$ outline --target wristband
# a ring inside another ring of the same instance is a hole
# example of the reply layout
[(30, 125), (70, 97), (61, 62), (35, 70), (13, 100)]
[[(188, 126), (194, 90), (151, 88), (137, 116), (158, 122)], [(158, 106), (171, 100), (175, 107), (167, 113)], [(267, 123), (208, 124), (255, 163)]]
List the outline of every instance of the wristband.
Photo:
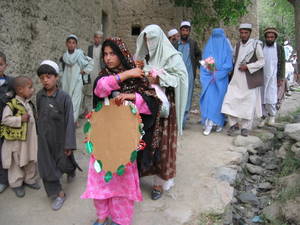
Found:
[(117, 74), (114, 76), (118, 84), (120, 84), (121, 83), (121, 79), (119, 75), (120, 74)]

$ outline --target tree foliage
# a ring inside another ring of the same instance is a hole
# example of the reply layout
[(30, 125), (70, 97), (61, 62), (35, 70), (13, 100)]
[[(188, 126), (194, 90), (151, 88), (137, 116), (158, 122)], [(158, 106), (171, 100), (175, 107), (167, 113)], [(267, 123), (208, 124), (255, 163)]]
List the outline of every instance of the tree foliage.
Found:
[(285, 39), (289, 39), (293, 43), (295, 43), (295, 22), (294, 9), (292, 5), (286, 0), (259, 0), (258, 10), (260, 30), (261, 39), (263, 37), (263, 30), (267, 27), (276, 27), (279, 31), (279, 37), (278, 41), (282, 43)]
[(221, 25), (232, 25), (237, 23), (241, 17), (245, 15), (248, 12), (247, 7), (251, 4), (251, 0), (170, 0), (177, 6), (189, 7), (192, 9), (193, 13), (192, 19), (195, 30), (198, 35), (204, 35), (205, 31), (212, 27), (217, 27)]

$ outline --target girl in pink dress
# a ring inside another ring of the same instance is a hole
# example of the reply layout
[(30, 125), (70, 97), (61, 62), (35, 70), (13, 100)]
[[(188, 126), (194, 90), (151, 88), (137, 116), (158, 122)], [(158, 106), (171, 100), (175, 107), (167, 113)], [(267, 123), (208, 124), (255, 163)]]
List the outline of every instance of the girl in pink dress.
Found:
[[(102, 48), (102, 57), (106, 67), (100, 73), (94, 84), (94, 94), (93, 103), (95, 107), (99, 101), (103, 101), (104, 97), (115, 98), (117, 102), (121, 103), (126, 100), (131, 101), (135, 104), (142, 118), (145, 134), (143, 138), (147, 146), (139, 155), (139, 162), (143, 163), (144, 154), (151, 155), (152, 149), (158, 139), (158, 126), (160, 101), (156, 95), (155, 90), (150, 87), (148, 80), (144, 77), (144, 73), (140, 68), (135, 68), (135, 64), (124, 42), (119, 38), (110, 38), (104, 41)], [(95, 159), (91, 155), (88, 173), (87, 187), (81, 198), (85, 198), (93, 199), (98, 218), (94, 225), (107, 225), (109, 216), (112, 221), (111, 225), (130, 225), (132, 221), (134, 209), (134, 202), (142, 201), (142, 196), (140, 188), (138, 171), (136, 162), (133, 163), (126, 167), (126, 171), (124, 175), (120, 176), (114, 176), (112, 180), (106, 183), (103, 178), (105, 174), (104, 170), (98, 174), (94, 168)]]

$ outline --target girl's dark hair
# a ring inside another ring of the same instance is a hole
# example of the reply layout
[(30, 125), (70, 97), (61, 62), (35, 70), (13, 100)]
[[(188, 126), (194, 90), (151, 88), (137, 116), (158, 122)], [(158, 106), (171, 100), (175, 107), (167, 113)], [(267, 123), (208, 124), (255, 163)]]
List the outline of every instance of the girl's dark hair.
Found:
[(118, 45), (113, 41), (108, 39), (109, 40), (105, 40), (102, 45), (102, 56), (104, 60), (104, 51), (105, 47), (109, 46), (110, 47), (112, 48), (113, 52), (117, 55), (120, 60), (122, 65), (123, 65), (124, 69), (127, 70), (132, 69), (129, 63), (125, 57), (122, 53)]
[(44, 64), (40, 66), (39, 67), (37, 70), (37, 75), (40, 76), (44, 74), (53, 75), (58, 76), (58, 75), (55, 69), (49, 65), (45, 64)]

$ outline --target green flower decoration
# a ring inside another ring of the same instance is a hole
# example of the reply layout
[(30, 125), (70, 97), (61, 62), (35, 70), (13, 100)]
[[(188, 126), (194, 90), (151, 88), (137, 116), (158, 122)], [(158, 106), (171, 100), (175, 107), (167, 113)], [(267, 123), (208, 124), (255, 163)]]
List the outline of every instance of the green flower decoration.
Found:
[(84, 128), (83, 130), (85, 134), (89, 132), (91, 128), (91, 124), (89, 121), (85, 123)]
[(117, 175), (122, 176), (125, 172), (125, 167), (126, 166), (122, 165), (118, 167), (117, 171)]
[(103, 166), (101, 161), (99, 160), (95, 160), (94, 165), (94, 167), (97, 173), (100, 173), (102, 170)]
[(92, 142), (89, 141), (85, 143), (86, 152), (89, 154), (91, 154), (93, 151), (94, 146), (93, 146)]
[(101, 102), (99, 102), (96, 107), (95, 110), (95, 112), (97, 112), (101, 110), (103, 106), (103, 103)]
[(109, 182), (112, 178), (113, 174), (112, 176), (112, 172), (108, 171), (105, 175), (104, 178), (105, 182)]
[(131, 154), (130, 161), (133, 162), (137, 159), (137, 151), (134, 150)]

